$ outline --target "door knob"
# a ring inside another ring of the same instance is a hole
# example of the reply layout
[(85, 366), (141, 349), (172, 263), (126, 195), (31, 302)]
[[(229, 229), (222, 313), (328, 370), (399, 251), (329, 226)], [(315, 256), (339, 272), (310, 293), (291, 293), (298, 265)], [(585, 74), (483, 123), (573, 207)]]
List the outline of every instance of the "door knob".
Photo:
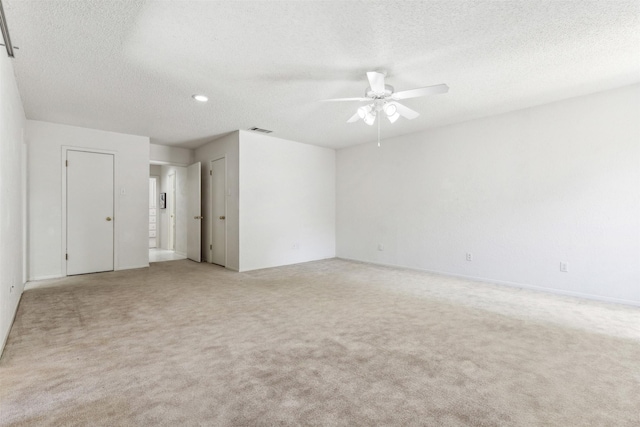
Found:
[(106, 221), (110, 221), (113, 219), (111, 217), (107, 217), (106, 220)]
[(219, 219), (221, 220), (225, 220), (226, 217), (224, 216), (220, 216)]
[(202, 219), (205, 217), (201, 216), (194, 216), (194, 219)]

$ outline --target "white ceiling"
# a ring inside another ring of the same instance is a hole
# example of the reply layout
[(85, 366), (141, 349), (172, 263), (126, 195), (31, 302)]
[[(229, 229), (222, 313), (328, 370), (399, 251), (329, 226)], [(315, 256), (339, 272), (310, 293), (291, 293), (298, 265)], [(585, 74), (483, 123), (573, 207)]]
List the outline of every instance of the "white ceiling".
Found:
[[(361, 122), (346, 124), (359, 103), (318, 103), (325, 98), (362, 96), (367, 85), (365, 71), (387, 70), (387, 80), (397, 91), (441, 83), (451, 86), (448, 94), (403, 101), (422, 115), (411, 122), (401, 117), (393, 126), (384, 119), (381, 131), (385, 138), (640, 82), (640, 0), (624, 1), (251, 1), (113, 1), (107, 0), (53, 1), (3, 0), (13, 44), (19, 47), (13, 64), (28, 118), (151, 137), (153, 143), (193, 148), (231, 131), (255, 126), (275, 131), (274, 136), (312, 144), (338, 148), (376, 140), (377, 129)], [(200, 104), (190, 98), (197, 93), (209, 95), (210, 103)]]

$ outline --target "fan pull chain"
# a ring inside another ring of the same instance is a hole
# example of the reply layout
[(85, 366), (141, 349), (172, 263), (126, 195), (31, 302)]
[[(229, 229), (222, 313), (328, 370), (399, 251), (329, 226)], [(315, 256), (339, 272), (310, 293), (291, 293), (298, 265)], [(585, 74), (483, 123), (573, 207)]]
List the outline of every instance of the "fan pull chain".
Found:
[(379, 116), (377, 122), (378, 126), (378, 139), (377, 146), (380, 147), (380, 125), (381, 119)]

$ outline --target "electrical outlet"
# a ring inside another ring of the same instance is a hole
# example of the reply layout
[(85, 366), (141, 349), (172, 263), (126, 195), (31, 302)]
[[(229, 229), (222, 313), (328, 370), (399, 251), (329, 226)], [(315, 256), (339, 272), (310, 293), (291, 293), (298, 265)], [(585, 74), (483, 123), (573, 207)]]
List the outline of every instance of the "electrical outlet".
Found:
[(384, 245), (381, 243), (379, 243), (378, 246), (378, 251), (384, 251)]
[(563, 272), (568, 272), (568, 263), (566, 262), (560, 262), (560, 271)]
[(468, 252), (466, 254), (466, 261), (472, 261), (473, 259), (472, 253)]

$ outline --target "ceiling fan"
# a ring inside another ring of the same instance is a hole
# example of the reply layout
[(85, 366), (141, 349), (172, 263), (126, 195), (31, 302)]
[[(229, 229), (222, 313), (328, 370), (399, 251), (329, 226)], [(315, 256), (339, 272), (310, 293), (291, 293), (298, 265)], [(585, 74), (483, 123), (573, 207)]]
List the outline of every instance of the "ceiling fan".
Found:
[(449, 88), (446, 84), (441, 84), (397, 92), (395, 92), (393, 87), (385, 84), (386, 72), (370, 71), (367, 76), (370, 85), (365, 91), (365, 97), (328, 99), (324, 102), (356, 101), (361, 102), (367, 102), (367, 104), (358, 108), (356, 113), (346, 123), (352, 123), (362, 119), (367, 125), (373, 125), (378, 114), (384, 113), (390, 122), (393, 123), (401, 116), (409, 119), (413, 119), (419, 116), (419, 113), (401, 104), (396, 101), (429, 95), (439, 94), (448, 92)]

